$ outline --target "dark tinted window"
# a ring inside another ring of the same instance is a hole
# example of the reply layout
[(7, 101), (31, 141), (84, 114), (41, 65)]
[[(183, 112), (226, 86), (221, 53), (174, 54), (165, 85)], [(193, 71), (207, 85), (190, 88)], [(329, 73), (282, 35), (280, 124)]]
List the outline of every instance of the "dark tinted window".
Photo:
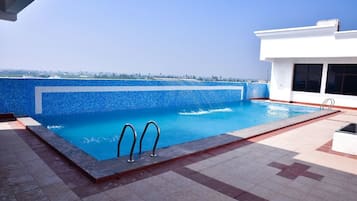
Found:
[(322, 64), (295, 64), (294, 67), (293, 89), (295, 91), (318, 92), (320, 92), (321, 79), (322, 71)]
[(328, 73), (326, 87), (326, 93), (336, 94), (351, 95), (357, 95), (357, 64), (329, 64), (328, 67)]

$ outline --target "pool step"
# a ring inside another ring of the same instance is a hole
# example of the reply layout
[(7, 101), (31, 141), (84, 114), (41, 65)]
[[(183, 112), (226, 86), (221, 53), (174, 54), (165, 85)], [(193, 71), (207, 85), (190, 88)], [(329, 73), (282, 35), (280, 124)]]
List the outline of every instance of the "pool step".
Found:
[(142, 143), (144, 136), (146, 133), (147, 129), (151, 124), (155, 126), (157, 131), (157, 134), (154, 144), (151, 155), (149, 156), (153, 157), (156, 157), (157, 156), (156, 151), (157, 144), (160, 136), (160, 129), (158, 125), (155, 121), (151, 120), (147, 122), (143, 132), (140, 139), (140, 145), (139, 154), (143, 153), (142, 152)]
[[(133, 142), (131, 147), (130, 154), (128, 161), (130, 163), (132, 163), (136, 161), (133, 159), (133, 155), (135, 144), (136, 144), (137, 134), (136, 130), (132, 124), (128, 123), (126, 123), (123, 128), (118, 142), (117, 149), (117, 156), (119, 159), (120, 155), (120, 148), (121, 142), (125, 133), (127, 127), (131, 128), (133, 135)], [(143, 132), (140, 139), (140, 145), (139, 154), (143, 153), (142, 152), (142, 142), (147, 130), (147, 129), (150, 125), (154, 125), (156, 127), (157, 135), (153, 146), (152, 153), (149, 155), (152, 157), (157, 157), (156, 150), (160, 135), (160, 129), (158, 125), (155, 121), (151, 120), (146, 123), (146, 124)]]
[(335, 104), (335, 100), (332, 98), (327, 98), (321, 103), (320, 108), (321, 110), (326, 109), (331, 109)]
[(120, 148), (121, 142), (125, 133), (126, 128), (131, 128), (133, 135), (133, 141), (130, 152), (130, 157), (128, 161), (129, 163), (133, 163), (134, 162), (133, 155), (134, 148), (136, 143), (137, 135), (136, 131), (133, 125), (128, 123), (126, 124), (125, 124), (123, 128), (118, 142), (117, 149), (117, 156), (119, 159), (120, 155)]

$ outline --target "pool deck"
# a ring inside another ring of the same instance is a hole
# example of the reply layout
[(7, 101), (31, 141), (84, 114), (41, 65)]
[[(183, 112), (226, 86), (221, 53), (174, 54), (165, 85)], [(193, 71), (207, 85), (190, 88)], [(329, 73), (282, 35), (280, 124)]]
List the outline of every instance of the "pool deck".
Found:
[(17, 121), (8, 121), (0, 122), (0, 200), (66, 200), (70, 201), (81, 200), (100, 200), (104, 201), (125, 200), (137, 201), (162, 200), (238, 200), (243, 201), (274, 200), (278, 201), (313, 200), (322, 200), (326, 201), (339, 200), (356, 200), (357, 194), (357, 156), (339, 153), (331, 150), (331, 142), (334, 131), (351, 122), (357, 123), (357, 110), (345, 110), (339, 113), (331, 115), (243, 140), (203, 152), (124, 174), (110, 180), (98, 183), (94, 183), (81, 171), (66, 159), (36, 137)]

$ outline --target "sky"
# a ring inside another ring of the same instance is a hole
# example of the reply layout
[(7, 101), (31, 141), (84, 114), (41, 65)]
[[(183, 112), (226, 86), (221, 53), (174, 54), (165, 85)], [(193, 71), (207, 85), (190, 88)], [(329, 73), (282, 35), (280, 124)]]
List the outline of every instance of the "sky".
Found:
[(177, 75), (216, 76), (250, 79), (269, 79), (270, 63), (259, 60), (260, 40), (254, 35), (254, 31), (261, 30), (286, 28), (304, 26), (313, 26), (320, 19), (341, 19), (341, 30), (357, 30), (357, 0), (351, 0), (107, 0), (103, 1), (85, 0), (36, 0), (20, 13), (16, 22), (11, 22), (0, 20), (0, 69), (28, 69), (32, 70), (104, 72)]

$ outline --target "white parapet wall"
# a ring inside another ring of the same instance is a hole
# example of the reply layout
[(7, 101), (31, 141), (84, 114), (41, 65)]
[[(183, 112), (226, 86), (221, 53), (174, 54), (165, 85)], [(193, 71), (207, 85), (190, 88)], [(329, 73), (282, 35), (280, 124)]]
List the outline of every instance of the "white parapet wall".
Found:
[(256, 31), (255, 34), (261, 39), (260, 60), (271, 60), (279, 58), (340, 58), (357, 57), (357, 30), (349, 31), (338, 31), (338, 20), (332, 20), (322, 24), (318, 22), (316, 26), (312, 26), (292, 28), (261, 31)]

